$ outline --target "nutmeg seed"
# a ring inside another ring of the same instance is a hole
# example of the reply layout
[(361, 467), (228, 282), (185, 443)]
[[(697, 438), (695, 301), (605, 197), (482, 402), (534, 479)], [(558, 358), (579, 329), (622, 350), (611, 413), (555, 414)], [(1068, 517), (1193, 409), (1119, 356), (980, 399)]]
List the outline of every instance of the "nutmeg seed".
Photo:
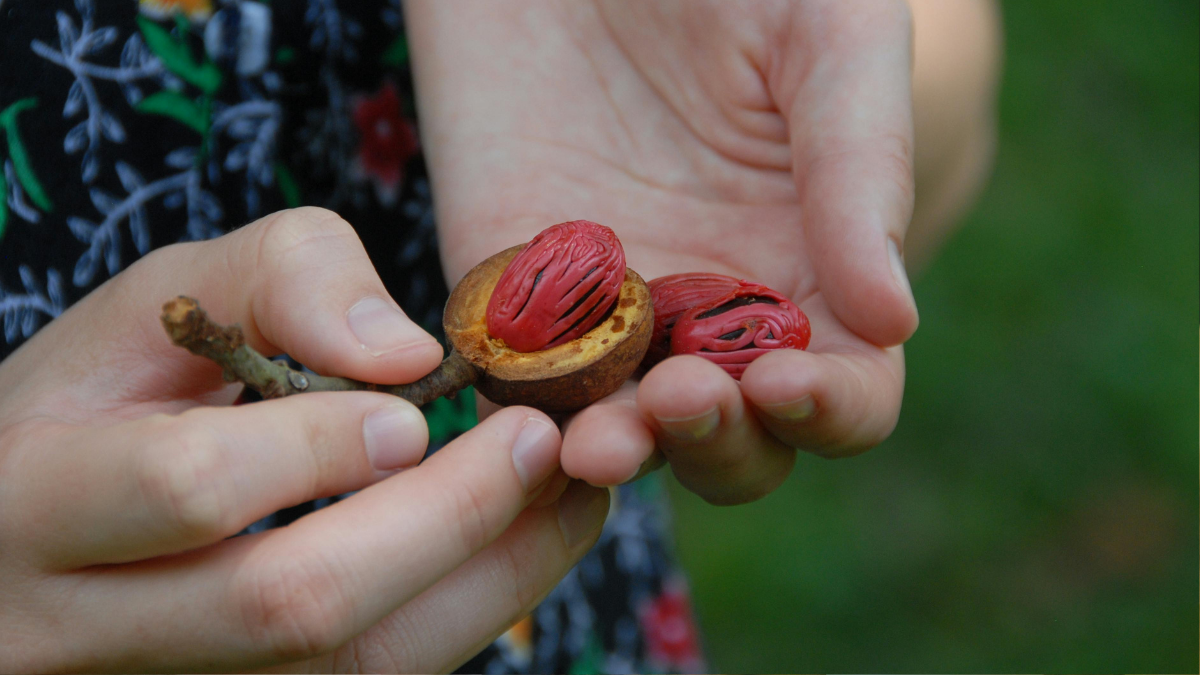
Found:
[(488, 331), (492, 337), (503, 340), (513, 350), (527, 353), (554, 347), (570, 341), (588, 332), (598, 324), (615, 302), (624, 279), (626, 266), (622, 246), (611, 229), (590, 221), (578, 220), (558, 224), (546, 229), (529, 242), (504, 270), (489, 300), (486, 311)]

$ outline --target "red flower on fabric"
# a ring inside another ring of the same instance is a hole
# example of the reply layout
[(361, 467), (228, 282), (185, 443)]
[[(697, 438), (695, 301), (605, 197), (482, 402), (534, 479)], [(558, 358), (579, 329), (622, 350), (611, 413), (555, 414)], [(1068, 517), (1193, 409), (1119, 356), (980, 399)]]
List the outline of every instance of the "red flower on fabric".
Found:
[(645, 605), (640, 612), (640, 617), (649, 657), (655, 664), (665, 668), (689, 672), (702, 666), (702, 660), (697, 631), (693, 621), (689, 596), (683, 583), (676, 582), (667, 584), (662, 594)]
[(418, 136), (413, 122), (403, 117), (400, 97), (394, 84), (386, 81), (374, 96), (357, 99), (354, 104), (353, 118), (358, 130), (360, 139), (357, 158), (360, 171), (374, 182), (381, 200), (386, 204), (394, 202), (403, 174), (404, 166), (419, 150)]

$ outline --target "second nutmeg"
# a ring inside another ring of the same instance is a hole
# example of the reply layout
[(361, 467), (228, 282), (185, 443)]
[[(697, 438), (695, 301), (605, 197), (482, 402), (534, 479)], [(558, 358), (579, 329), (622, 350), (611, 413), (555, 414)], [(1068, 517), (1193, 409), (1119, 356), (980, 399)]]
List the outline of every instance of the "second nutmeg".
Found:
[(670, 355), (693, 354), (714, 362), (736, 379), (740, 379), (749, 364), (769, 351), (777, 349), (806, 349), (811, 337), (811, 329), (807, 316), (785, 296), (762, 284), (711, 273), (688, 273), (656, 278), (649, 283), (655, 312), (653, 337), (642, 367), (648, 369)]

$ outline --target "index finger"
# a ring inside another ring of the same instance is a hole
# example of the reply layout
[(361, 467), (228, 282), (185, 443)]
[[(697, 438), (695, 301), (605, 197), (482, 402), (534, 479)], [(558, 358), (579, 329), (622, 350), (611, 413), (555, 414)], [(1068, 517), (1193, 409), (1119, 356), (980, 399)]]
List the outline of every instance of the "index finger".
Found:
[[(84, 578), (73, 595), (72, 623), (62, 629), (94, 638), (80, 641), (81, 654), (62, 654), (66, 671), (74, 661), (116, 669), (133, 662), (147, 669), (174, 670), (181, 664), (205, 663), (208, 668), (232, 671), (274, 662), (295, 661), (331, 651), (373, 625), (459, 567), (503, 533), (557, 466), (560, 438), (555, 428), (541, 412), (516, 407), (502, 410), (439, 451), (420, 466), (387, 479), (281, 529), (240, 537), (188, 556), (104, 568)], [(111, 606), (125, 607), (123, 622), (110, 621)], [(126, 630), (139, 634), (132, 650)]]
[(7, 383), (73, 394), (72, 408), (86, 410), (101, 402), (110, 403), (115, 392), (132, 398), (164, 400), (196, 396), (220, 386), (220, 368), (173, 345), (164, 333), (159, 318), (163, 302), (182, 294), (197, 297), (217, 322), (240, 324), (250, 346), (268, 355), (287, 353), (316, 371), (384, 384), (410, 382), (431, 371), (441, 360), (442, 350), (434, 338), (409, 319), (387, 293), (353, 228), (332, 212), (312, 207), (279, 212), (217, 239), (165, 247), (149, 254), (99, 288), (50, 324), (0, 371), (0, 392)]

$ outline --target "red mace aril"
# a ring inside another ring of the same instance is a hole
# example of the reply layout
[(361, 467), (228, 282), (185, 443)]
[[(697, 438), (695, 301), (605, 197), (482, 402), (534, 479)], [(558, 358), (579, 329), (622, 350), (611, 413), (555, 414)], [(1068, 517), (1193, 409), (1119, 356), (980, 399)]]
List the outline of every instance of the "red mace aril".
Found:
[(680, 274), (653, 280), (650, 284), (655, 313), (655, 328), (643, 367), (647, 369), (668, 355), (696, 354), (718, 364), (738, 380), (749, 363), (771, 350), (784, 348), (805, 349), (812, 335), (808, 319), (798, 307), (784, 296), (764, 285), (716, 274)]
[(743, 286), (755, 286), (729, 276), (707, 273), (686, 273), (660, 277), (648, 282), (654, 307), (654, 326), (651, 342), (642, 366), (649, 368), (668, 357), (671, 352), (670, 333), (680, 316), (686, 311), (730, 295)]
[(513, 258), (496, 284), (486, 309), (486, 328), (492, 337), (500, 339), (516, 352), (532, 352), (551, 348), (578, 338), (597, 326), (615, 302), (625, 279), (626, 267), (623, 249), (611, 229), (590, 221), (578, 220), (554, 225), (539, 234)]

